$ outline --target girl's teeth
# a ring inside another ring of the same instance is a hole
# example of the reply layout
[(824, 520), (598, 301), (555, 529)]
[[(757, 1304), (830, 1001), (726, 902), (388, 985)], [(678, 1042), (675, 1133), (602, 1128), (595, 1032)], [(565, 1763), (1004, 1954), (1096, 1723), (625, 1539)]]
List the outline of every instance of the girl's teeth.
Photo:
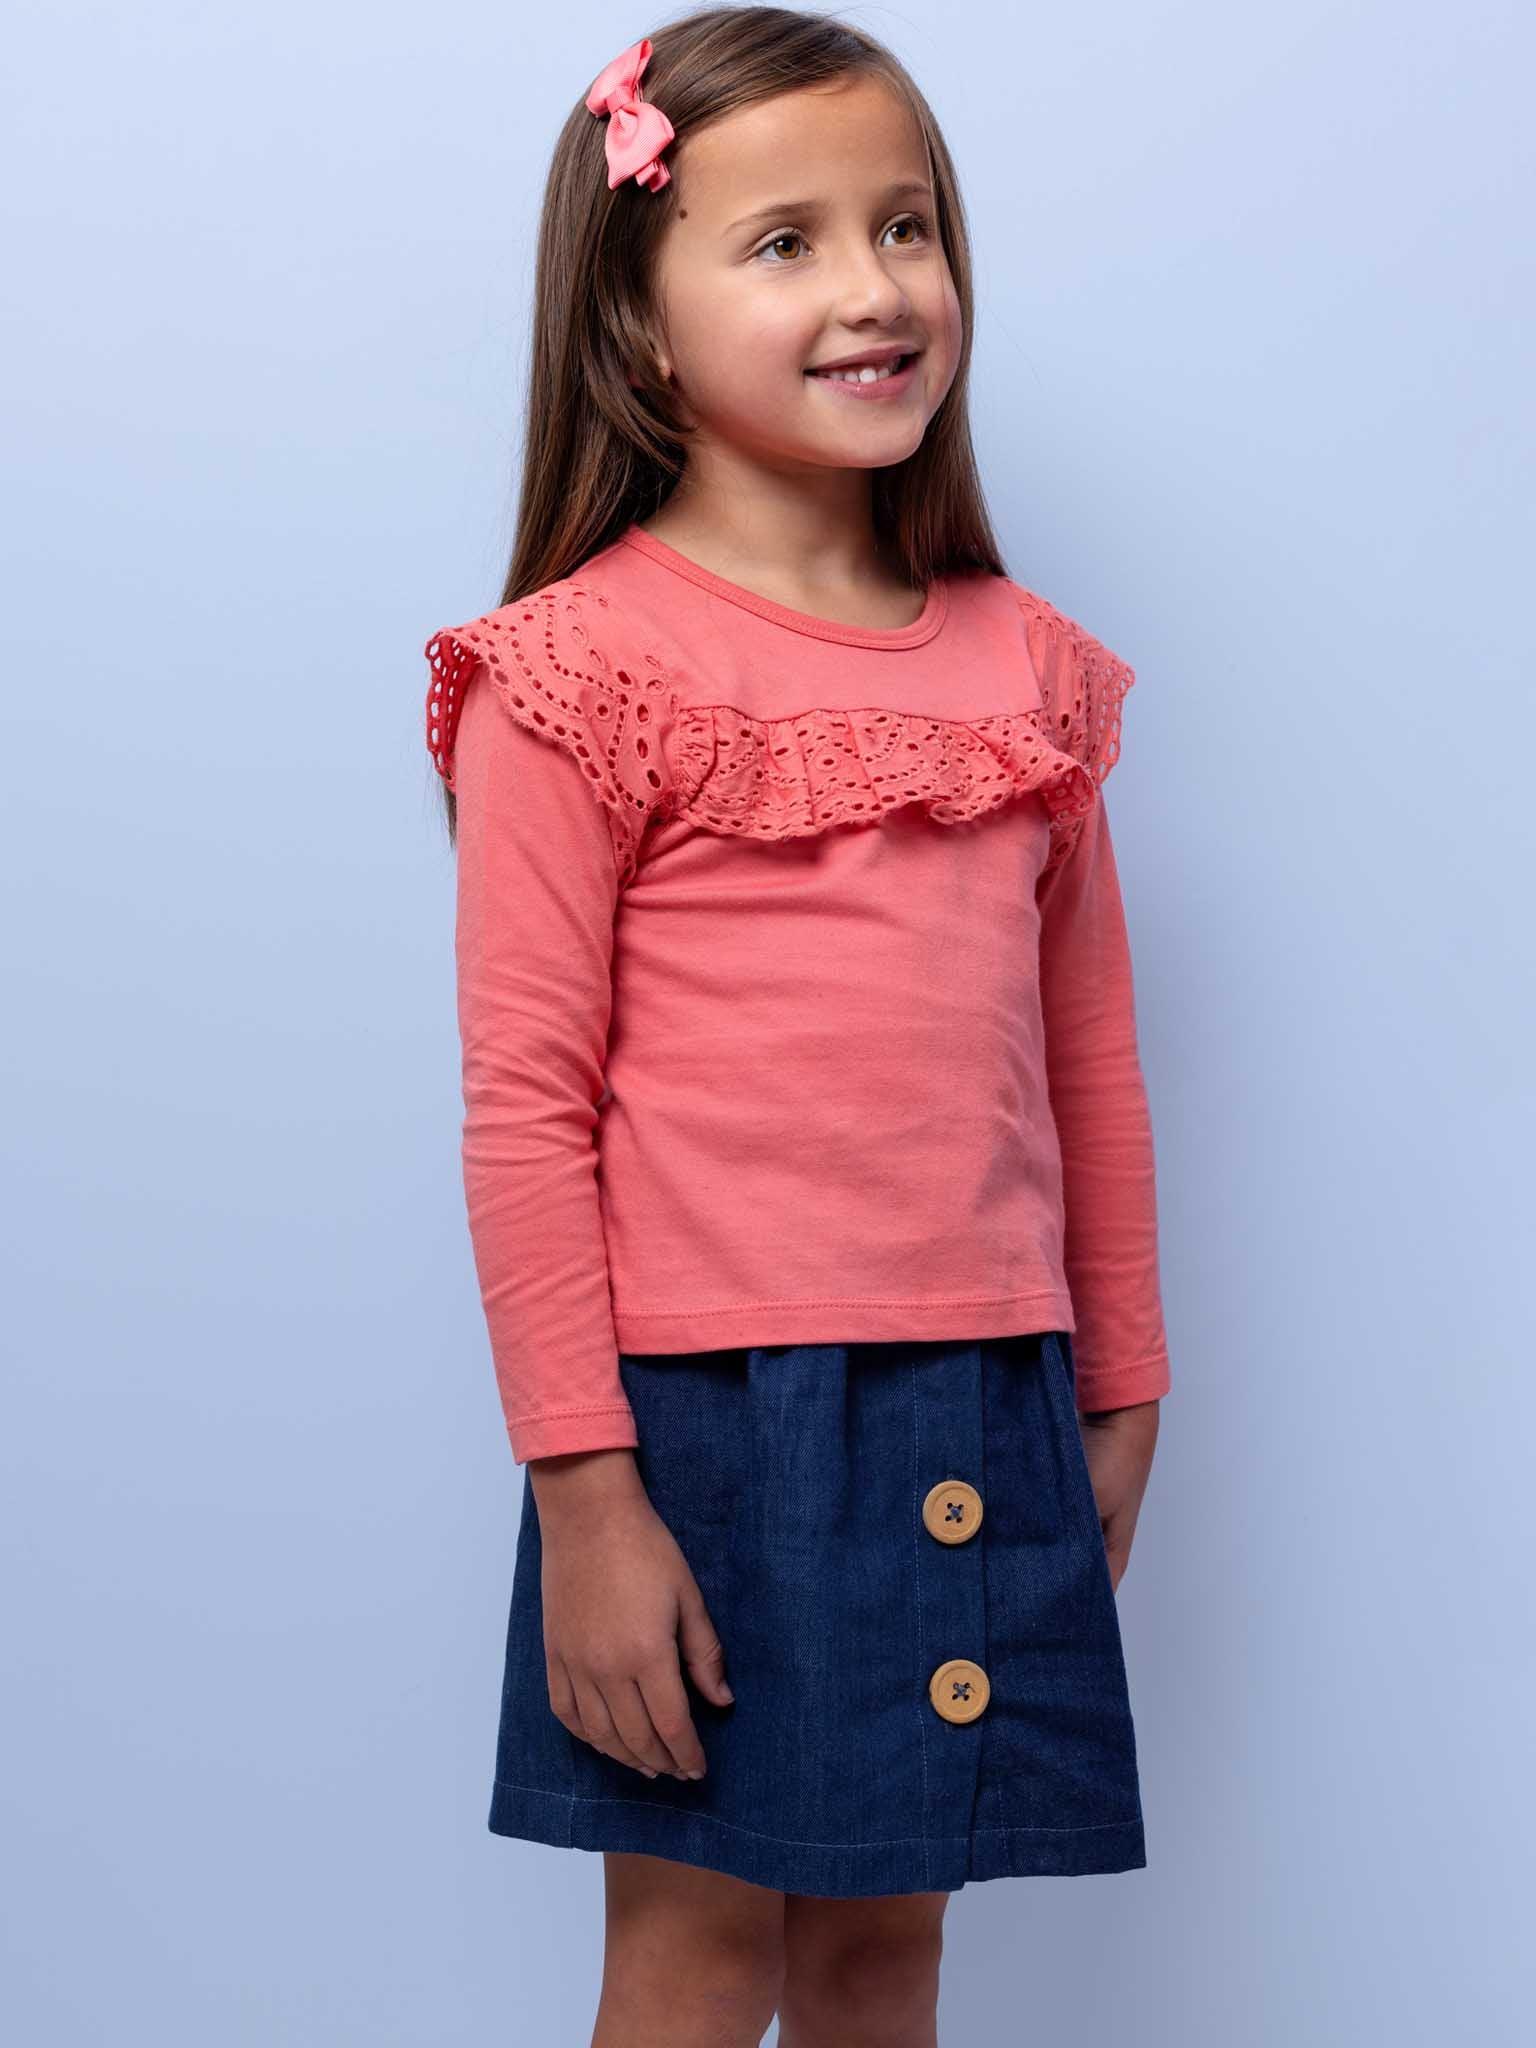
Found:
[(886, 380), (904, 365), (902, 360), (876, 369), (868, 365), (845, 370), (819, 371), (812, 374), (849, 381), (869, 382)]

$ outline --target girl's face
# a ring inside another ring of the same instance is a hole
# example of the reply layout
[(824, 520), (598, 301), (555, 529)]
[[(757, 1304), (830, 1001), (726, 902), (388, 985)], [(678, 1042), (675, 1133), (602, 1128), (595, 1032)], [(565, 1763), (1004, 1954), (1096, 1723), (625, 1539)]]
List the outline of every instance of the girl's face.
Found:
[[(856, 75), (827, 86), (797, 90), (737, 111), (679, 143), (673, 151), (677, 204), (659, 255), (660, 362), (701, 433), (689, 449), (746, 457), (780, 471), (884, 467), (911, 456), (955, 376), (962, 340), (959, 302), (938, 234), (922, 136), (910, 112), (878, 78)], [(889, 357), (895, 344), (916, 358), (892, 381), (846, 387), (814, 373), (815, 367), (867, 354)]]

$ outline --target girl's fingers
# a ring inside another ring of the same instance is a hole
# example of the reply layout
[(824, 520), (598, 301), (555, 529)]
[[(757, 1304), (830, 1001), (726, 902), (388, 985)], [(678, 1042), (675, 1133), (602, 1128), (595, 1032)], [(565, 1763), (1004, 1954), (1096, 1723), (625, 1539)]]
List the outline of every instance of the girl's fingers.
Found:
[(679, 1587), (679, 1646), (681, 1659), (695, 1685), (716, 1704), (730, 1704), (734, 1696), (725, 1676), (723, 1647), (715, 1630), (700, 1588), (690, 1573)]
[(603, 1694), (594, 1680), (579, 1670), (572, 1670), (571, 1675), (578, 1712), (581, 1735), (591, 1746), (623, 1763), (639, 1769), (639, 1761), (630, 1751), (616, 1729)]
[(682, 1767), (675, 1748), (665, 1740), (656, 1726), (648, 1691), (635, 1679), (607, 1687), (606, 1699), (616, 1730), (631, 1752), (655, 1774), (677, 1775)]
[(555, 1716), (573, 1737), (584, 1742), (591, 1740), (578, 1703), (576, 1685), (572, 1669), (559, 1659), (549, 1658), (546, 1662), (551, 1708)]
[(647, 1716), (678, 1770), (685, 1776), (704, 1775), (706, 1759), (694, 1725), (679, 1664), (674, 1654), (642, 1673), (640, 1687)]
[(581, 1735), (580, 1721), (570, 1674), (562, 1658), (552, 1655), (546, 1655), (546, 1681), (551, 1709), (557, 1719), (574, 1735)]
[(594, 1749), (619, 1761), (633, 1765), (636, 1760), (632, 1758), (614, 1726), (600, 1684), (589, 1674), (573, 1667), (572, 1676), (583, 1737)]
[(551, 1710), (576, 1738), (647, 1776), (704, 1774), (705, 1759), (696, 1735), (675, 1658), (670, 1673), (662, 1663), (640, 1681), (608, 1682), (606, 1686), (552, 1657), (546, 1664)]

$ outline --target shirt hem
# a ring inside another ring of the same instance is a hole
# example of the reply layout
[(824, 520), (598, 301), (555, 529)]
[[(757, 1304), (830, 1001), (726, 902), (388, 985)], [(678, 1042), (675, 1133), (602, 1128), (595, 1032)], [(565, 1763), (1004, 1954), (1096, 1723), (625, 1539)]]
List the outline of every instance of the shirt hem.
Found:
[(703, 1309), (614, 1309), (614, 1329), (619, 1350), (625, 1354), (650, 1355), (754, 1346), (846, 1342), (872, 1342), (951, 1337), (989, 1338), (1045, 1330), (1076, 1330), (1069, 1294), (1056, 1288), (1009, 1295), (921, 1299), (864, 1297), (739, 1304)]

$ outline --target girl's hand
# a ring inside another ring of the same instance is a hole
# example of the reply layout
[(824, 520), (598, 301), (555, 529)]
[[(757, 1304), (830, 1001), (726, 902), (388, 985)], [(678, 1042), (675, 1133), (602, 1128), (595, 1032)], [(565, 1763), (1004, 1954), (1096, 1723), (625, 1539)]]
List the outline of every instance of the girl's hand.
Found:
[[(645, 1494), (632, 1453), (623, 1450), (542, 1460), (535, 1484), (541, 1534), (543, 1627), (551, 1709), (569, 1731), (609, 1756), (646, 1774), (703, 1777), (706, 1760), (688, 1707), (683, 1668), (705, 1696), (723, 1706), (734, 1697), (723, 1676), (724, 1654), (691, 1569), (670, 1530)], [(554, 1478), (553, 1466), (572, 1468)]]
[(1112, 1586), (1117, 1590), (1127, 1566), (1136, 1523), (1148, 1481), (1159, 1424), (1160, 1401), (1154, 1400), (1122, 1408), (1080, 1414), (1079, 1419), (1109, 1564)]

